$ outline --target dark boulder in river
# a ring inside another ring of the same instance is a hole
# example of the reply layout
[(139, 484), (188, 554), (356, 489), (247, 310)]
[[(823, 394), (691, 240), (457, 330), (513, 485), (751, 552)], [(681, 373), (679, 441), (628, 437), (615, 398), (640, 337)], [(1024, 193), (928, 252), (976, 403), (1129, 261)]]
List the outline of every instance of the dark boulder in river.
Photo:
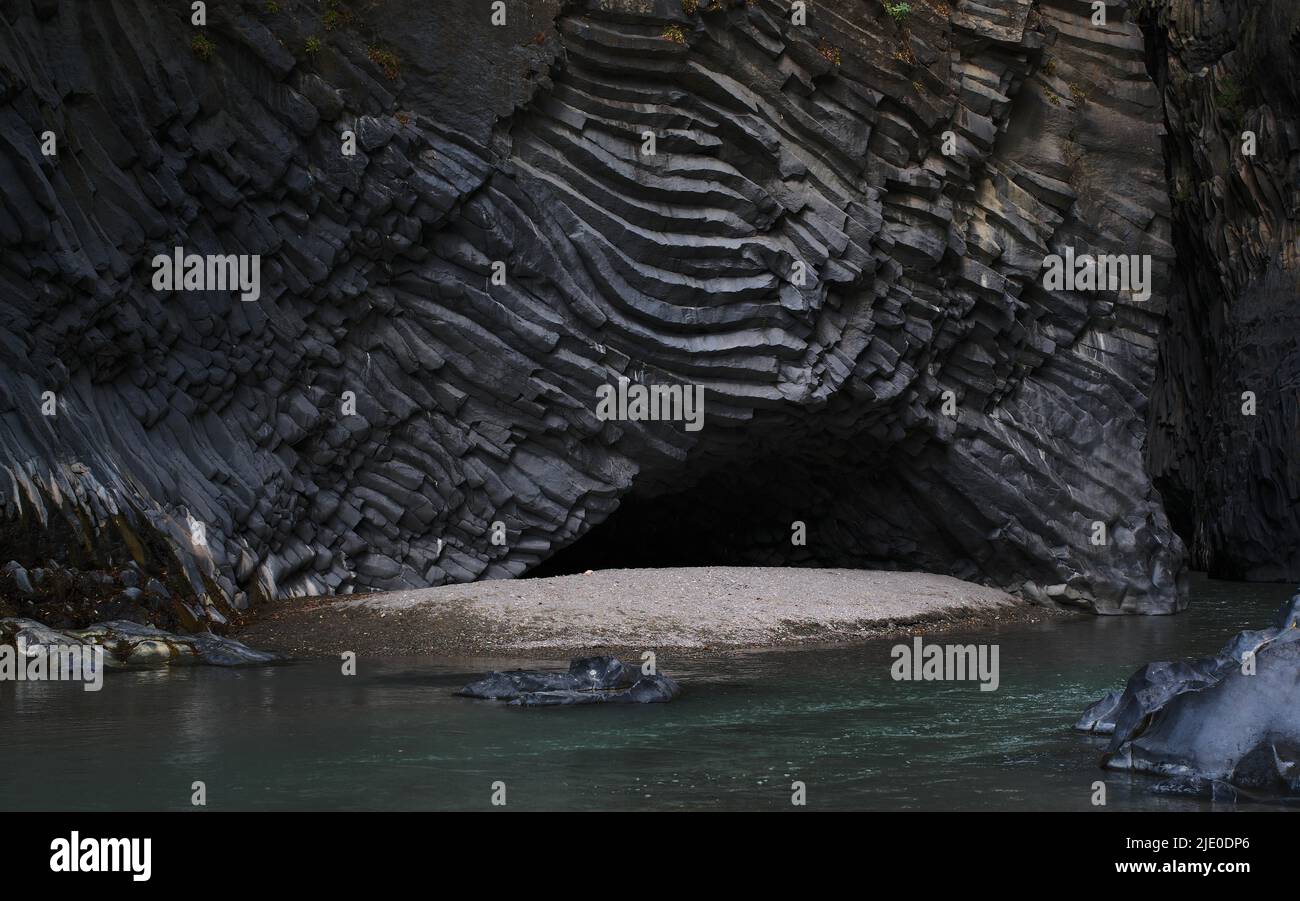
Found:
[(1111, 692), (1088, 708), (1075, 725), (1078, 730), (1114, 735), (1101, 764), (1108, 769), (1137, 771), (1172, 777), (1155, 788), (1164, 792), (1209, 794), (1217, 798), (1285, 794), (1300, 797), (1300, 625), (1300, 598), (1299, 594), (1283, 606), (1272, 629), (1241, 631), (1216, 655), (1195, 661), (1150, 663), (1136, 671), (1122, 692)]
[(509, 701), (512, 706), (553, 706), (601, 703), (649, 703), (666, 702), (675, 698), (680, 690), (675, 681), (661, 674), (644, 675), (613, 657), (598, 656), (572, 659), (568, 672), (523, 671), (493, 672), (461, 689), (457, 694), (473, 698)]

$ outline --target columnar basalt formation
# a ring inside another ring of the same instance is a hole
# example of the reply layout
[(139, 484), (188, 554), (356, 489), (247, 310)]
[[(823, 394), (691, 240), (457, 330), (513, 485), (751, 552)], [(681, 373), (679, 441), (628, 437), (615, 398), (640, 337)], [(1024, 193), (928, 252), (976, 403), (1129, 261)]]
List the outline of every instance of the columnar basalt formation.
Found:
[(1168, 133), (1165, 139), (1175, 238), (1180, 266), (1169, 293), (1170, 313), (1152, 405), (1150, 464), (1176, 527), (1189, 543), (1193, 565), (1225, 579), (1300, 581), (1300, 355), (1300, 137), (1300, 6), (1290, 0), (1161, 0), (1149, 17), (1152, 68), (1164, 92)]
[[(186, 625), (219, 622), (261, 598), (520, 576), (627, 504), (658, 512), (647, 531), (675, 530), (706, 553), (737, 560), (932, 569), (1103, 612), (1168, 612), (1180, 607), (1183, 554), (1143, 464), (1147, 407), (1173, 252), (1160, 144), (1161, 99), (1146, 70), (1141, 31), (1121, 5), (1098, 27), (1079, 2), (917, 0), (897, 15), (874, 0), (817, 0), (799, 25), (786, 2), (643, 0), (508, 3), (504, 27), (484, 2), (208, 2), (206, 25), (193, 26), (187, 4), (10, 0), (0, 21), (2, 143), (0, 459), (9, 475), (0, 555), (31, 567), (47, 555), (94, 567), (132, 555), (202, 596), (179, 615)], [(261, 295), (251, 303), (228, 291), (155, 291), (151, 259), (179, 247), (190, 253), (260, 255)], [(597, 388), (625, 376), (634, 384), (705, 386), (706, 424), (604, 421), (594, 414)], [(1064, 252), (1150, 255), (1153, 295), (1044, 289), (1043, 257)], [(807, 544), (791, 545), (791, 522), (806, 523)], [(57, 136), (57, 156), (41, 155), (43, 133)]]

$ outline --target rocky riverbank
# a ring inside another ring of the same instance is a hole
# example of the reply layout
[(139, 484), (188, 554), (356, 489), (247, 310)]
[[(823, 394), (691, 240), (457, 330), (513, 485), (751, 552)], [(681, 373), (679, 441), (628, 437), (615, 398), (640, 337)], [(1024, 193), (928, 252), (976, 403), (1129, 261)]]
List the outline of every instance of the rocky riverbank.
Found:
[(10, 646), (25, 657), (55, 648), (103, 648), (104, 662), (109, 669), (188, 665), (241, 666), (275, 663), (282, 659), (280, 655), (256, 650), (234, 640), (206, 633), (177, 634), (129, 621), (120, 620), (98, 623), (84, 629), (60, 631), (30, 619), (8, 617), (0, 619), (0, 646)]
[(154, 628), (176, 632), (222, 630), (228, 622), (214, 609), (205, 615), (203, 600), (196, 596), (183, 576), (161, 571), (156, 575), (132, 561), (116, 566), (91, 569), (77, 569), (48, 558), (40, 565), (29, 568), (12, 559), (0, 567), (0, 616), (34, 620), (54, 629), (82, 629), (105, 621), (126, 620)]

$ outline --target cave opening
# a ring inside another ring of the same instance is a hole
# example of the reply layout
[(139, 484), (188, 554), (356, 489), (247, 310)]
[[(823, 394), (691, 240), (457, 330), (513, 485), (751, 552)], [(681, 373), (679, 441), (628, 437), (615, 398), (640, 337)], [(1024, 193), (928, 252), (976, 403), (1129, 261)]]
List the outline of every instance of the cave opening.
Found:
[(708, 473), (687, 489), (628, 494), (613, 513), (578, 539), (528, 572), (529, 577), (566, 576), (592, 569), (721, 566), (808, 566), (816, 562), (806, 545), (792, 543), (792, 522), (802, 518), (790, 512), (783, 492), (771, 489), (787, 464), (781, 460), (764, 460)]
[(881, 570), (930, 569), (970, 579), (977, 571), (917, 497), (907, 478), (882, 457), (845, 442), (830, 439), (805, 442), (802, 447), (749, 449), (703, 470), (688, 484), (647, 479), (622, 499), (619, 507), (585, 534), (529, 571), (525, 577), (570, 575), (598, 569), (720, 566), (824, 567)]
[[(559, 551), (528, 572), (527, 577), (570, 575), (598, 569), (709, 566), (803, 566), (828, 565), (812, 548), (814, 543), (805, 537), (814, 526), (815, 505), (794, 503), (806, 485), (800, 464), (787, 458), (773, 457), (747, 461), (705, 474), (685, 489), (628, 494), (614, 512), (572, 544)], [(803, 542), (797, 542), (796, 523), (802, 523)]]

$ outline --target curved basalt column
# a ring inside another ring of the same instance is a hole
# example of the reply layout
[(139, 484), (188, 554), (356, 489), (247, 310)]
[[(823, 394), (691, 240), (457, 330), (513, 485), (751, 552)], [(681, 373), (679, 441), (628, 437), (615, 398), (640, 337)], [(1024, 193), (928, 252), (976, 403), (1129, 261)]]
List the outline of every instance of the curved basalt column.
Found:
[[(521, 575), (607, 518), (624, 500), (688, 499), (697, 529), (758, 561), (928, 568), (1106, 612), (1169, 612), (1181, 606), (1182, 551), (1143, 467), (1146, 407), (1172, 251), (1159, 145), (1160, 99), (1146, 72), (1140, 31), (1115, 7), (1108, 26), (1093, 26), (1083, 3), (918, 3), (899, 21), (874, 2), (823, 0), (796, 26), (784, 2), (605, 2), (508, 4), (507, 25), (492, 26), (485, 3), (439, 3), (210, 3), (205, 28), (143, 0), (15, 0), (0, 25), (3, 213), (0, 459), (14, 482), (2, 511), (25, 534), (66, 536), (25, 548), (12, 527), (0, 555), (73, 549), (86, 565), (128, 552), (187, 575), (217, 620), (261, 597), (402, 587)], [(198, 254), (260, 254), (263, 292), (255, 303), (219, 291), (153, 291), (150, 260), (179, 246)], [(1042, 259), (1066, 251), (1150, 254), (1153, 296), (1045, 290)], [(598, 419), (596, 389), (621, 377), (643, 384), (705, 386), (705, 427)], [(40, 135), (59, 135), (58, 157), (41, 157)], [(789, 544), (791, 521), (807, 523), (807, 545)], [(743, 516), (758, 491), (770, 499), (758, 517)], [(358, 139), (354, 157), (340, 151), (344, 131)], [(57, 416), (42, 415), (45, 391), (57, 398)]]
[[(1170, 325), (1163, 337), (1159, 377), (1152, 398), (1151, 468), (1177, 527), (1190, 545), (1193, 565), (1221, 578), (1293, 582), (1300, 579), (1300, 363), (1300, 253), (1300, 6), (1289, 0), (1161, 0), (1151, 18), (1152, 65), (1164, 92), (1168, 132), (1165, 140), (1176, 243), (1182, 263), (1170, 290)], [(1254, 155), (1244, 152), (1247, 132), (1254, 135)]]

